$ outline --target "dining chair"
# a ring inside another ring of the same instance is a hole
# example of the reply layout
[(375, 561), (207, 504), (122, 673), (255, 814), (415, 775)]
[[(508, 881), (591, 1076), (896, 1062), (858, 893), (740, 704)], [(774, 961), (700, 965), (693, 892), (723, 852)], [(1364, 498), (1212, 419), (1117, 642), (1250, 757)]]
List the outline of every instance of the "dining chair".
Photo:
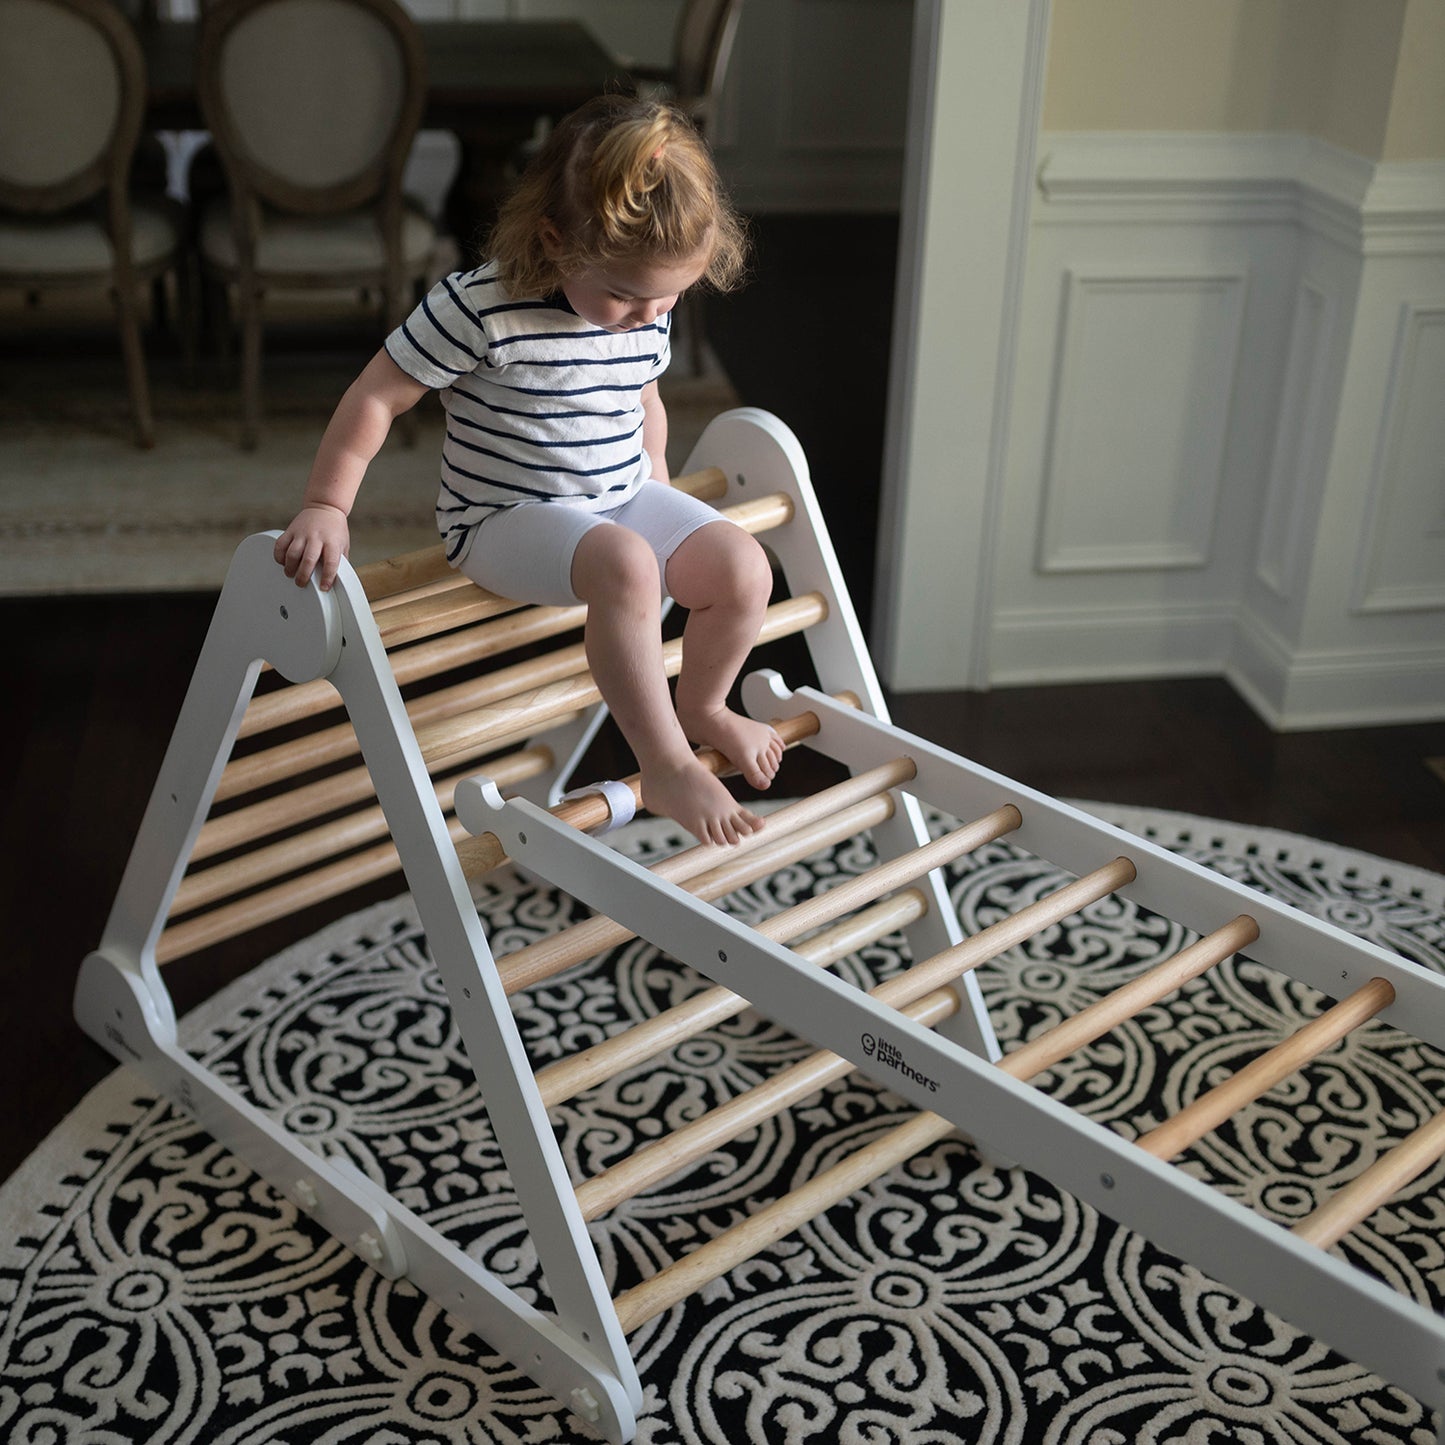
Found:
[(662, 67), (635, 65), (630, 68), (635, 80), (661, 87), (668, 99), (687, 113), (705, 134), (714, 124), (719, 96), (729, 67), (742, 6), (741, 0), (685, 0), (676, 22), (670, 63)]
[[(631, 63), (627, 69), (641, 92), (658, 94), (686, 113), (704, 136), (714, 129), (720, 95), (729, 68), (743, 0), (686, 0), (676, 20), (670, 64), (660, 67)], [(685, 296), (676, 310), (692, 371), (696, 375), (703, 373), (705, 344), (702, 298), (694, 293)]]
[(108, 286), (115, 309), (137, 443), (144, 448), (154, 444), (153, 414), (141, 330), (145, 287), (175, 270), (182, 326), (188, 326), (184, 225), (181, 212), (162, 196), (131, 195), (131, 168), (142, 126), (146, 84), (142, 51), (127, 19), (110, 0), (0, 0), (0, 284), (35, 296), (54, 288)]
[(204, 271), (235, 297), (241, 332), (242, 446), (255, 447), (260, 432), (262, 313), (268, 292), (325, 288), (380, 295), (381, 321), (387, 331), (401, 322), (431, 263), (438, 236), (430, 219), (402, 196), (402, 171), (422, 114), (425, 86), (425, 55), (412, 20), (395, 0), (221, 0), (203, 14), (198, 54), (197, 94), (226, 177), (226, 195), (208, 205), (198, 221), (198, 244)]

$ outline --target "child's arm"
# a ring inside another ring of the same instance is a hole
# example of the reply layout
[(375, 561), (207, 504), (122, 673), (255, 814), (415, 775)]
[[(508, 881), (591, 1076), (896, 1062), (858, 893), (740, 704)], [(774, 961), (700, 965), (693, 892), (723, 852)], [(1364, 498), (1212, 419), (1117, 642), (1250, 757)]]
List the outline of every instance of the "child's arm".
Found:
[(395, 418), (416, 404), (429, 388), (402, 371), (384, 350), (379, 351), (344, 395), (322, 437), (304, 493), (302, 509), (275, 544), (275, 560), (303, 587), (315, 571), (322, 591), (333, 586), (341, 558), (349, 553), (348, 517), (369, 463), (380, 449)]
[(642, 392), (641, 399), (644, 414), (643, 429), (643, 445), (651, 460), (651, 473), (654, 479), (670, 485), (670, 477), (666, 457), (668, 426), (665, 407), (660, 396), (657, 381), (647, 383)]

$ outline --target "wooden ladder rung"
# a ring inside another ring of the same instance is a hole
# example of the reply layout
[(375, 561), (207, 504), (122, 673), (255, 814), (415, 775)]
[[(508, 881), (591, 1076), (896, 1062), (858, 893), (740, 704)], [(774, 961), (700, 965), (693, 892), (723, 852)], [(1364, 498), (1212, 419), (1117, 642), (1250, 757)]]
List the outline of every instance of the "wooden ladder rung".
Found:
[[(397, 650), (390, 657), (393, 674), (399, 687), (483, 661), (504, 651), (546, 640), (583, 625), (587, 609), (581, 605), (569, 607), (526, 607), (490, 622), (484, 622)], [(327, 678), (287, 686), (254, 698), (247, 710), (237, 737), (246, 738), (342, 707), (342, 699)]]
[[(831, 845), (891, 816), (894, 805), (887, 790), (914, 778), (916, 770), (911, 760), (901, 759), (849, 779), (769, 814), (765, 827), (730, 845), (696, 845), (650, 866), (649, 871), (657, 880), (686, 888), (704, 901), (711, 901), (795, 862), (818, 848)], [(512, 995), (635, 937), (632, 931), (601, 913), (501, 957), (497, 964), (505, 991)], [(698, 754), (720, 772), (727, 761), (712, 749)], [(577, 799), (550, 810), (557, 816), (590, 799)], [(493, 867), (493, 854), (485, 860)]]
[(1306, 1242), (1326, 1249), (1335, 1244), (1445, 1155), (1445, 1111), (1441, 1111), (1391, 1149), (1294, 1227), (1292, 1232)]
[(853, 1194), (894, 1168), (954, 1132), (953, 1123), (933, 1113), (920, 1113), (729, 1230), (658, 1271), (655, 1275), (617, 1296), (614, 1303), (623, 1333), (632, 1333), (643, 1324)]
[[(821, 1175), (617, 1297), (614, 1303), (625, 1334), (632, 1331), (840, 1201), (954, 1132), (954, 1125), (938, 1115), (923, 1112), (869, 1144)], [(1051, 1042), (1036, 1049), (1030, 1044), (1001, 1060), (998, 1066), (1016, 1077), (1029, 1077), (1081, 1046), (1156, 997), (1160, 997), (1259, 936), (1254, 920), (1241, 916), (1075, 1017), (1051, 1032)], [(817, 1088), (826, 1082), (825, 1055), (819, 1053), (799, 1068), (812, 1067)], [(655, 1145), (633, 1157), (645, 1159)], [(584, 1184), (578, 1196), (586, 1200)]]
[[(986, 816), (958, 828), (924, 846), (890, 860), (764, 921), (754, 931), (773, 941), (787, 942), (878, 900), (883, 895), (1019, 827), (1022, 819), (1013, 805), (1005, 805)], [(750, 1005), (744, 997), (716, 985), (636, 1025), (622, 1033), (537, 1071), (536, 1078), (544, 1105), (550, 1108), (679, 1042), (735, 1015)]]
[[(854, 1062), (827, 1050), (820, 1050), (748, 1090), (581, 1184), (576, 1192), (585, 1219), (593, 1219), (727, 1142), (854, 1070)], [(1118, 860), (987, 927), (979, 933), (869, 990), (872, 997), (929, 1026), (958, 1009), (958, 996), (950, 986), (959, 977), (1132, 881), (1136, 870), (1125, 860)]]
[[(497, 735), (528, 727), (534, 731), (553, 721), (558, 715), (588, 707), (600, 701), (600, 690), (589, 672), (581, 671), (553, 682), (510, 695), (492, 704), (418, 728), (416, 737), (429, 766), (440, 767), (450, 763), (459, 751)], [(827, 618), (827, 605), (821, 594), (811, 593), (772, 604), (768, 609), (757, 642), (761, 644), (800, 632)], [(676, 638), (665, 643), (662, 650), (664, 669), (670, 678), (681, 670), (682, 639)]]
[(1395, 990), (1386, 979), (1375, 978), (1270, 1050), (1136, 1141), (1141, 1148), (1161, 1159), (1171, 1159), (1227, 1120), (1230, 1116), (1303, 1067), (1394, 1002)]
[(1181, 987), (1260, 938), (1258, 924), (1252, 917), (1241, 915), (1010, 1053), (1000, 1061), (1000, 1067), (1019, 1080), (1031, 1079)]
[[(357, 887), (401, 870), (395, 844), (387, 841), (225, 904), (167, 925), (156, 945), (156, 961), (167, 964), (213, 944), (339, 896)], [(544, 772), (551, 762), (548, 749), (523, 749), (495, 761), (495, 772), (514, 782)], [(463, 844), (470, 835), (453, 820), (448, 826), (453, 843)]]

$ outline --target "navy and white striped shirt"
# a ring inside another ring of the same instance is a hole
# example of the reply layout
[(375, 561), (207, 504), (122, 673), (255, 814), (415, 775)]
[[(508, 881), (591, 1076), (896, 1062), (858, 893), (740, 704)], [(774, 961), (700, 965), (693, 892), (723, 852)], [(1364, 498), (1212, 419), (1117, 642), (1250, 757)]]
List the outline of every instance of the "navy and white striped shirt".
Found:
[(650, 476), (650, 460), (643, 446), (642, 389), (661, 375), (669, 361), (670, 314), (635, 330), (613, 333), (583, 320), (562, 297), (510, 299), (491, 264), (441, 280), (385, 344), (391, 359), (418, 382), (440, 389), (447, 419), (436, 520), (453, 564), (465, 555), (476, 526), (500, 508), (535, 499), (598, 510), (626, 502)]

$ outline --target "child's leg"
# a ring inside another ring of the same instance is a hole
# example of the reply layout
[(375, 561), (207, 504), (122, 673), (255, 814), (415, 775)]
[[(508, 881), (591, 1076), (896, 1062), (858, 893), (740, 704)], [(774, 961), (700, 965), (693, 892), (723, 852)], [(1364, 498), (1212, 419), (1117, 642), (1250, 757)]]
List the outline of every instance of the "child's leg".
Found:
[(723, 784), (697, 760), (674, 710), (662, 658), (660, 618), (661, 586), (657, 560), (648, 541), (625, 526), (606, 524), (591, 527), (578, 543), (572, 559), (571, 586), (589, 610), (584, 639), (589, 664), (602, 694), (640, 765), (643, 803), (651, 811), (669, 816), (703, 842), (731, 843), (762, 826), (762, 820), (735, 800)]
[(715, 747), (725, 755), (755, 788), (768, 788), (776, 774), (783, 754), (783, 744), (774, 728), (736, 713), (727, 706), (728, 693), (757, 637), (771, 593), (773, 572), (762, 548), (747, 532), (727, 521), (717, 521), (693, 531), (674, 551), (665, 568), (668, 593), (690, 613), (684, 632), (683, 666), (676, 683), (676, 712), (684, 732), (691, 741)]

